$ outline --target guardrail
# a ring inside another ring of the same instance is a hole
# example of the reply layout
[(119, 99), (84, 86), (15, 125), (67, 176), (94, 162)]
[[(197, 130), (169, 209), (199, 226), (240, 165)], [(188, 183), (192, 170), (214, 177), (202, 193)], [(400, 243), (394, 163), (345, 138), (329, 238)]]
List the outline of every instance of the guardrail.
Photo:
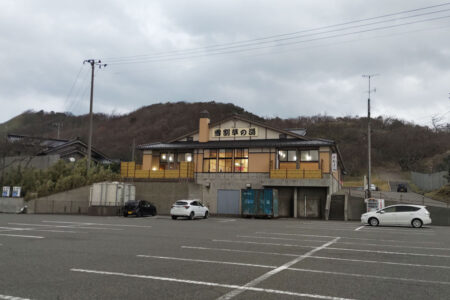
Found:
[(316, 170), (294, 169), (272, 169), (274, 170), (270, 170), (270, 178), (273, 179), (322, 179), (322, 171), (320, 170)]

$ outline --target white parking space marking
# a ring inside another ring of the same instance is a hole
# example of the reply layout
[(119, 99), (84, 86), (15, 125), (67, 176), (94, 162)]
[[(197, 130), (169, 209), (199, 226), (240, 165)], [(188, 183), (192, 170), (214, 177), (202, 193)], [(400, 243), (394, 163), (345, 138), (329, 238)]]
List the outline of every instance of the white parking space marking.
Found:
[[(28, 228), (20, 227), (0, 227), (1, 228), (7, 228), (9, 229), (1, 230), (0, 231), (32, 231), (47, 232), (66, 233), (76, 233), (76, 231), (62, 230), (43, 229)], [(33, 224), (29, 224), (13, 223), (9, 223), (7, 224), (26, 225), (35, 225)]]
[[(315, 235), (305, 234), (289, 233), (269, 232), (256, 232), (256, 234), (269, 234), (273, 235), (292, 236), (297, 236), (314, 237), (318, 237), (333, 238), (337, 236), (331, 236)], [(368, 241), (390, 242), (399, 243), (407, 243), (411, 244), (411, 242), (409, 241), (393, 240), (385, 239), (365, 238), (345, 237), (341, 237), (341, 239), (346, 239)], [(431, 242), (413, 241), (414, 244), (439, 244), (441, 243)]]
[[(357, 245), (365, 246), (378, 247), (390, 247), (399, 248), (420, 249), (431, 250), (450, 251), (450, 248), (446, 248), (426, 247), (421, 246), (399, 245), (392, 245), (380, 244), (364, 243), (348, 242), (338, 241), (340, 242), (336, 242), (336, 244)], [(301, 239), (303, 240), (288, 238), (273, 237), (261, 236), (250, 236), (238, 235), (235, 237), (248, 238), (262, 239), (283, 240), (291, 241), (304, 242), (326, 242), (324, 241), (317, 240), (313, 240)]]
[[(412, 267), (427, 268), (450, 269), (450, 266), (432, 265), (416, 264), (406, 263), (402, 263), (386, 261), (369, 260), (351, 259), (334, 257), (314, 256), (315, 255), (307, 257), (310, 259), (329, 260), (344, 261), (353, 262), (367, 264), (367, 263), (378, 264), (396, 265), (403, 266)], [(230, 252), (243, 253), (247, 253), (260, 254), (272, 256), (282, 256), (295, 257), (299, 254), (284, 253), (274, 252), (256, 251), (250, 250), (244, 250), (225, 248), (214, 248), (204, 247), (186, 246), (184, 245), (180, 248), (196, 250), (215, 251)]]
[(4, 233), (0, 234), (0, 236), (16, 237), (25, 238), (26, 238), (43, 239), (44, 237), (43, 236), (39, 236), (25, 235), (9, 234), (2, 234)]
[(28, 298), (24, 298), (13, 296), (5, 295), (1, 295), (0, 293), (0, 299), (11, 300), (31, 300)]
[(340, 272), (328, 271), (317, 270), (297, 268), (290, 268), (287, 270), (296, 271), (314, 273), (326, 274), (331, 275), (346, 276), (362, 278), (378, 279), (382, 280), (401, 281), (408, 282), (427, 283), (431, 284), (450, 285), (450, 282), (436, 281), (416, 279), (396, 277), (383, 276), (373, 275), (360, 274)]
[[(253, 287), (265, 280), (282, 271), (303, 260), (312, 255), (316, 252), (326, 248), (334, 243), (340, 239), (337, 236), (336, 238), (320, 246), (315, 248), (308, 252), (286, 263), (281, 266), (266, 273), (251, 281), (244, 285), (244, 287)], [(218, 300), (229, 300), (242, 293), (244, 290), (240, 289), (236, 289), (218, 298)]]
[(273, 269), (277, 266), (265, 265), (254, 264), (242, 263), (235, 262), (217, 261), (208, 260), (196, 259), (183, 258), (173, 257), (158, 256), (144, 255), (137, 255), (137, 257), (146, 258), (151, 258), (167, 260), (187, 261), (192, 262), (212, 263), (215, 264), (235, 265), (242, 266), (250, 267), (269, 268)]
[(222, 223), (233, 222), (237, 220), (235, 219), (224, 219), (222, 220), (217, 220), (217, 222)]
[(342, 298), (330, 296), (294, 292), (279, 290), (243, 286), (227, 284), (190, 280), (155, 276), (145, 275), (131, 274), (116, 272), (101, 271), (93, 270), (71, 268), (70, 271), (75, 272), (89, 273), (94, 274), (116, 276), (136, 278), (156, 280), (172, 282), (183, 283), (198, 285), (218, 287), (228, 288), (242, 291), (248, 291), (261, 292), (273, 294), (294, 296), (301, 297), (313, 298), (317, 299), (340, 300), (352, 300), (347, 298)]
[[(289, 267), (285, 269), (288, 270), (302, 272), (318, 273), (322, 274), (354, 277), (363, 278), (377, 279), (382, 280), (392, 280), (410, 282), (426, 283), (446, 285), (450, 285), (450, 282), (437, 281), (416, 279), (410, 278), (405, 278), (385, 276), (372, 275), (368, 274), (361, 274), (341, 272), (330, 271), (316, 270), (300, 268), (293, 268)], [(147, 255), (137, 255), (137, 257), (158, 259), (169, 260), (182, 261), (195, 262), (216, 264), (235, 265), (249, 267), (266, 268), (273, 269), (277, 268), (276, 266), (268, 265), (251, 264), (234, 262), (222, 261), (207, 260), (173, 257), (157, 256)]]
[[(450, 255), (430, 254), (419, 253), (401, 252), (384, 251), (380, 250), (358, 249), (345, 248), (331, 247), (327, 247), (327, 250), (347, 251), (360, 252), (375, 253), (384, 254), (401, 255), (420, 256), (431, 257), (435, 257), (450, 258)], [(275, 246), (289, 247), (308, 248), (314, 248), (314, 246), (310, 246), (293, 244), (269, 243), (257, 242), (247, 241), (225, 240), (215, 240), (214, 238), (213, 242), (235, 243), (248, 244), (264, 245)]]
[(81, 224), (79, 225), (54, 225), (38, 224), (18, 223), (9, 223), (7, 224), (18, 225), (25, 225), (39, 227), (44, 227), (59, 228), (78, 229), (76, 228), (84, 229), (103, 230), (121, 231), (125, 229), (113, 228), (102, 227), (82, 226)]
[(361, 229), (365, 227), (366, 226), (361, 226), (357, 228), (356, 227), (355, 231), (359, 231)]
[[(385, 228), (375, 227), (370, 229), (364, 230), (364, 233), (368, 233), (377, 232), (377, 233), (382, 232), (386, 234), (395, 234), (401, 232), (402, 234), (415, 235), (420, 235), (433, 236), (436, 234), (432, 231), (428, 232), (413, 232), (414, 230), (416, 231), (421, 229), (412, 229), (414, 228), (406, 229), (391, 229)], [(341, 228), (325, 227), (319, 228), (321, 227), (309, 227), (293, 225), (289, 225), (285, 227), (288, 228), (294, 229), (315, 230), (323, 230), (344, 231), (355, 231), (354, 228)], [(362, 231), (357, 231), (360, 232)]]
[(450, 269), (450, 266), (432, 265), (417, 264), (405, 263), (382, 261), (367, 260), (351, 259), (344, 258), (330, 257), (312, 256), (308, 258), (316, 259), (329, 260), (345, 261), (362, 263), (367, 264), (367, 263), (380, 264), (396, 265), (403, 266), (415, 267), (424, 268), (435, 268)]
[(296, 257), (299, 255), (297, 254), (282, 253), (272, 252), (255, 251), (249, 250), (230, 249), (228, 248), (214, 248), (204, 247), (188, 246), (184, 245), (180, 247), (185, 249), (204, 250), (220, 251), (229, 252), (248, 253), (261, 254), (274, 255), (285, 256)]
[(91, 226), (89, 225), (108, 226), (128, 227), (145, 228), (152, 228), (152, 226), (145, 225), (141, 225), (123, 224), (111, 224), (99, 223), (79, 222), (58, 221), (50, 221), (44, 220), (41, 222), (48, 223), (52, 223), (69, 224), (80, 225), (85, 226), (83, 225)]

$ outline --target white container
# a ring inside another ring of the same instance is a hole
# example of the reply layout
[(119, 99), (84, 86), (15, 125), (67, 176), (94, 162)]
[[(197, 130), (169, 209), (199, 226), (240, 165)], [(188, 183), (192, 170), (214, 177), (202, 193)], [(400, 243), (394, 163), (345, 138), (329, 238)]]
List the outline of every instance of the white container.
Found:
[(122, 206), (126, 201), (135, 200), (135, 186), (131, 184), (126, 183), (114, 182), (103, 182), (99, 183), (95, 183), (91, 188), (90, 197), (90, 206)]

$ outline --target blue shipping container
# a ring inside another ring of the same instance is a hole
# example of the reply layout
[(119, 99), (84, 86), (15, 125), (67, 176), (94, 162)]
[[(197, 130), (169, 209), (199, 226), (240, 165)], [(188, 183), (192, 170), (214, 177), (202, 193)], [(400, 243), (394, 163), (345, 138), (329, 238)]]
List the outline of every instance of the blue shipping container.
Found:
[(275, 189), (246, 189), (241, 191), (242, 206), (241, 207), (242, 215), (247, 217), (251, 216), (264, 217), (278, 217), (278, 191)]

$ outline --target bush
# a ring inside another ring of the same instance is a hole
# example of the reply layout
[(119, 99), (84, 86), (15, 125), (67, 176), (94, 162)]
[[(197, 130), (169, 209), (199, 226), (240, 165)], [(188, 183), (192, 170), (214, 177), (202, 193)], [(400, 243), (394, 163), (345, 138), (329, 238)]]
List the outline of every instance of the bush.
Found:
[(83, 159), (73, 163), (61, 160), (46, 170), (39, 170), (31, 168), (23, 168), (19, 167), (9, 171), (0, 180), (0, 186), (22, 186), (22, 193), (26, 199), (45, 196), (49, 195), (53, 193), (61, 192), (91, 184), (96, 182), (107, 181), (114, 181), (119, 180), (120, 175), (112, 170), (109, 166), (93, 165), (87, 172), (86, 164), (86, 160)]

